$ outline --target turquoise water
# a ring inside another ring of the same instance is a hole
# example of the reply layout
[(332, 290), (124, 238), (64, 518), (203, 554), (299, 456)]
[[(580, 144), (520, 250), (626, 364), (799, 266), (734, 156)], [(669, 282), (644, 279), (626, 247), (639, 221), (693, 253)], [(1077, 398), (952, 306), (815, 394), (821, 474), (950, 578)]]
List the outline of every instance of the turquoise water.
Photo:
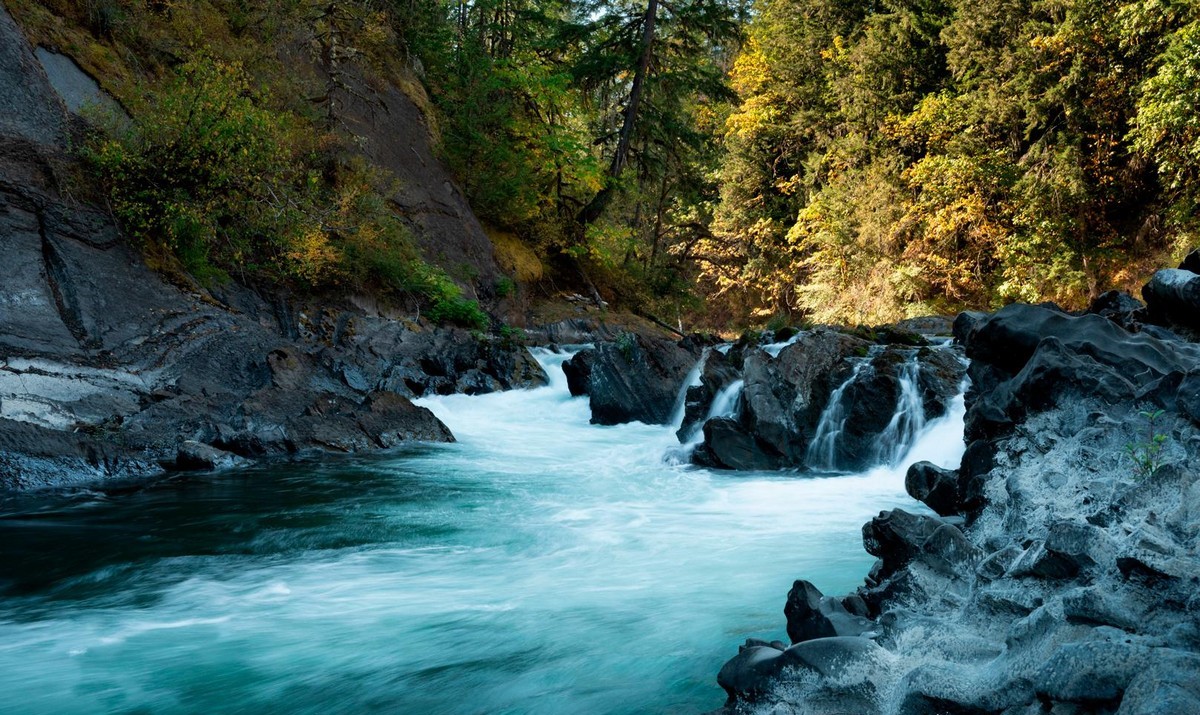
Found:
[[(861, 547), (861, 524), (884, 507), (917, 505), (903, 493), (903, 468), (829, 477), (711, 472), (673, 463), (671, 427), (588, 425), (587, 399), (570, 399), (558, 367), (564, 356), (538, 354), (555, 381), (549, 388), (479, 397), (452, 396), (425, 401), (453, 430), (460, 442), (368, 458), (333, 458), (164, 482), (136, 490), (11, 497), (0, 503), (0, 713), (700, 713), (724, 702), (714, 674), (746, 636), (784, 638), (783, 601), (793, 578), (804, 577), (833, 594), (855, 588), (872, 563)], [(951, 464), (961, 453), (961, 403), (951, 417), (931, 425), (909, 456)]]

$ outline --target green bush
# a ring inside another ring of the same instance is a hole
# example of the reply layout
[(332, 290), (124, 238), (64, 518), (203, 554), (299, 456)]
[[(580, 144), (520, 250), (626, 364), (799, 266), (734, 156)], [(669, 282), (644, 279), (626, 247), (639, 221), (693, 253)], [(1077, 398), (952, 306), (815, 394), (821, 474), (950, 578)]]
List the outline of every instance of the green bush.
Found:
[(124, 126), (111, 125), (107, 136), (98, 136), (86, 147), (85, 156), (106, 185), (114, 212), (127, 232), (141, 243), (169, 248), (198, 277), (221, 275), (224, 270), (253, 271), (286, 254), (289, 240), (305, 234), (303, 195), (294, 185), (303, 178), (289, 147), (283, 123), (278, 115), (262, 107), (241, 66), (201, 56), (182, 65), (171, 79), (132, 109), (135, 120)]
[(227, 280), (232, 272), (241, 278), (285, 282), (302, 289), (320, 289), (346, 284), (383, 293), (407, 294), (420, 299), (430, 320), (483, 329), (490, 321), (476, 301), (467, 299), (445, 272), (426, 263), (386, 199), (392, 188), (388, 175), (359, 158), (343, 159), (331, 150), (313, 152), (303, 134), (316, 131), (294, 115), (266, 108), (266, 97), (253, 90), (241, 66), (201, 56), (187, 63), (132, 111), (135, 120), (122, 126), (113, 121), (86, 146), (85, 157), (105, 183), (113, 209), (126, 231), (152, 255), (163, 250), (174, 256), (185, 270), (205, 285)]

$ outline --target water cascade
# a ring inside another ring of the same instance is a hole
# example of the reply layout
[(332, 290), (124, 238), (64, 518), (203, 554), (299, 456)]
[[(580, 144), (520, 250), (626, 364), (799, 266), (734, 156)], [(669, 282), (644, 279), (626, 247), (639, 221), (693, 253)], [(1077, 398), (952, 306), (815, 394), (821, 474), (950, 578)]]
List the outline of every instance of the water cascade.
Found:
[(875, 462), (879, 464), (895, 465), (903, 456), (908, 447), (925, 426), (925, 408), (918, 380), (920, 367), (915, 351), (901, 367), (897, 375), (899, 390), (896, 407), (889, 423), (879, 437), (876, 446)]
[(837, 455), (838, 441), (844, 431), (850, 408), (846, 396), (847, 389), (855, 383), (863, 373), (872, 370), (871, 357), (856, 359), (851, 373), (843, 383), (833, 391), (818, 421), (817, 428), (806, 455), (806, 466), (817, 471), (833, 471), (837, 469)]
[(704, 414), (704, 419), (697, 422), (683, 442), (689, 449), (704, 441), (704, 423), (716, 417), (738, 417), (738, 408), (739, 402), (742, 397), (742, 389), (745, 385), (745, 380), (734, 380), (720, 390), (713, 399), (713, 403), (708, 405), (708, 413)]
[(681, 427), (686, 414), (686, 399), (689, 388), (702, 385), (702, 376), (705, 365), (712, 348), (707, 346), (703, 351), (700, 358), (688, 373), (677, 396), (670, 423), (677, 431)]

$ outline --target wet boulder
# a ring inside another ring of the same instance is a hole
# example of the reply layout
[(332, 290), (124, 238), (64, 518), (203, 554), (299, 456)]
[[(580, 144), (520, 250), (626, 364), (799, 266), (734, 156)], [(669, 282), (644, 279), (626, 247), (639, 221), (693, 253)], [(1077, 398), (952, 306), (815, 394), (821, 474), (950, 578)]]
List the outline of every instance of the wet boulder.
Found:
[(881, 512), (863, 527), (863, 539), (865, 551), (882, 560), (881, 575), (885, 576), (901, 568), (921, 554), (923, 544), (943, 522), (933, 517), (911, 514), (901, 509)]
[(1172, 269), (1164, 269), (1155, 273), (1149, 282), (1144, 286), (1142, 291), (1150, 318), (1156, 322), (1179, 325), (1191, 329), (1200, 329), (1200, 275), (1188, 270)]
[(945, 470), (927, 461), (913, 463), (907, 471), (905, 483), (906, 490), (910, 496), (928, 506), (941, 516), (948, 516), (957, 512), (960, 504), (958, 489), (958, 470)]
[(247, 465), (248, 461), (232, 453), (192, 440), (185, 440), (179, 447), (173, 466), (179, 470), (192, 470), (209, 471), (230, 469)]
[(762, 443), (753, 435), (747, 432), (738, 420), (727, 417), (716, 417), (705, 422), (703, 427), (704, 441), (693, 453), (693, 462), (699, 465), (722, 469), (742, 470), (746, 471), (775, 470), (785, 465), (785, 461), (768, 445)]
[(793, 643), (838, 636), (859, 636), (874, 628), (875, 624), (868, 619), (849, 613), (840, 600), (825, 596), (810, 582), (797, 579), (788, 594), (784, 610), (787, 621), (787, 633)]
[(805, 641), (791, 646), (783, 651), (767, 646), (744, 646), (740, 653), (724, 665), (718, 675), (718, 683), (727, 693), (731, 701), (753, 701), (766, 692), (790, 669), (808, 672), (821, 678), (846, 677), (846, 667), (856, 663), (868, 663), (879, 656), (883, 649), (869, 639), (860, 637), (831, 637)]
[(911, 514), (901, 509), (882, 512), (863, 527), (864, 546), (868, 553), (881, 559), (874, 577), (881, 581), (914, 561), (919, 561), (932, 570), (953, 577), (960, 577), (972, 572), (981, 555), (976, 547), (969, 541), (958, 527), (935, 517)]
[(595, 354), (593, 350), (583, 350), (562, 364), (562, 369), (565, 374), (569, 391), (572, 396), (584, 396), (588, 394), (592, 367)]
[(595, 349), (588, 386), (593, 424), (610, 425), (638, 421), (648, 424), (668, 424), (672, 419), (678, 396), (689, 373), (700, 356), (671, 341), (627, 332), (615, 341), (600, 344)]

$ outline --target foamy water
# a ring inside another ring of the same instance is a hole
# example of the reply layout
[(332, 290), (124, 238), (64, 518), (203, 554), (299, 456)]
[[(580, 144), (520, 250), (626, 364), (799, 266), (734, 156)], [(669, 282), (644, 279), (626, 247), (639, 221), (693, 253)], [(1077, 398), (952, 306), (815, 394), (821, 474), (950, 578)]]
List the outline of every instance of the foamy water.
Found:
[(385, 457), (322, 460), (168, 483), (134, 493), (9, 498), (0, 520), (0, 697), (5, 713), (649, 713), (710, 711), (724, 701), (714, 675), (745, 637), (783, 638), (782, 602), (793, 578), (806, 577), (828, 593), (848, 592), (860, 582), (873, 560), (861, 549), (861, 524), (883, 508), (920, 507), (903, 493), (904, 465), (921, 458), (952, 466), (962, 454), (962, 399), (948, 417), (929, 424), (900, 466), (844, 476), (717, 472), (672, 463), (663, 457), (679, 446), (670, 426), (590, 426), (587, 400), (570, 398), (559, 366), (567, 355), (537, 353), (553, 380), (548, 388), (475, 397), (453, 396), (423, 400), (457, 435), (457, 444), (416, 448)]

